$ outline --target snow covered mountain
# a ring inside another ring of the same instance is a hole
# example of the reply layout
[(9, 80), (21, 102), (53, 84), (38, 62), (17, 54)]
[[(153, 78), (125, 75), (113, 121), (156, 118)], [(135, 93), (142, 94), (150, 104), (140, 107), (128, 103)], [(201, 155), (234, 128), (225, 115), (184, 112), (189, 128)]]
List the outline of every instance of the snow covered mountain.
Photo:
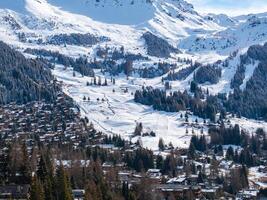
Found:
[[(7, 16), (11, 16), (22, 27), (24, 32), (34, 32), (39, 31), (38, 35), (44, 37), (49, 34), (54, 34), (58, 32), (89, 32), (93, 34), (109, 37), (115, 43), (119, 45), (125, 45), (126, 42), (128, 48), (139, 46), (141, 34), (145, 31), (148, 30), (166, 39), (177, 47), (179, 40), (194, 34), (213, 32), (219, 30), (223, 30), (224, 28), (209, 20), (205, 20), (205, 18), (194, 11), (193, 6), (182, 0), (170, 0), (166, 1), (160, 0), (153, 1), (143, 0), (109, 1), (91, 1), (83, 0), (75, 1), (69, 0), (65, 1), (59, 0), (15, 0), (13, 3), (1, 1), (0, 8), (4, 8), (1, 12), (2, 17)], [(24, 14), (19, 16), (17, 13)], [(15, 13), (8, 10), (10, 10), (17, 12)]]
[[(266, 40), (266, 27), (267, 15), (263, 14), (259, 15), (253, 15), (231, 18), (225, 15), (202, 15), (196, 12), (192, 5), (183, 0), (120, 0), (116, 1), (94, 0), (80, 0), (76, 1), (70, 0), (15, 0), (11, 2), (5, 1), (0, 1), (0, 15), (2, 19), (1, 32), (2, 37), (6, 36), (11, 37), (22, 33), (26, 35), (27, 39), (32, 42), (40, 40), (46, 40), (49, 36), (60, 33), (87, 33), (110, 38), (109, 45), (122, 46), (131, 51), (137, 50), (141, 53), (146, 53), (141, 50), (145, 47), (141, 36), (144, 32), (149, 31), (156, 35), (165, 39), (172, 45), (181, 49), (186, 53), (195, 55), (199, 54), (206, 55), (212, 55), (214, 61), (222, 56), (226, 56), (238, 49), (242, 48), (246, 48), (253, 44), (257, 44)], [(13, 41), (18, 38), (13, 37)], [(214, 57), (215, 54), (220, 57)]]
[[(110, 133), (122, 133), (129, 137), (137, 122), (142, 120), (147, 131), (153, 130), (157, 132), (157, 138), (143, 138), (144, 145), (155, 147), (159, 138), (167, 134), (169, 141), (173, 141), (179, 136), (176, 146), (187, 146), (189, 137), (184, 135), (186, 126), (178, 117), (181, 113), (170, 114), (165, 112), (154, 111), (152, 108), (135, 103), (131, 94), (143, 86), (152, 86), (160, 89), (164, 88), (163, 80), (171, 81), (172, 91), (185, 89), (189, 90), (191, 81), (195, 79), (195, 74), (209, 73), (212, 65), (219, 71), (215, 81), (210, 77), (200, 78), (199, 85), (213, 94), (234, 92), (236, 84), (242, 90), (246, 90), (246, 85), (259, 65), (259, 60), (250, 57), (248, 62), (243, 61), (251, 45), (264, 44), (267, 40), (267, 13), (235, 17), (211, 14), (206, 15), (196, 12), (193, 6), (184, 0), (26, 0), (1, 0), (0, 5), (0, 39), (22, 52), (27, 56), (32, 57), (39, 53), (48, 58), (55, 56), (70, 58), (86, 57), (94, 67), (95, 74), (104, 80), (116, 76), (116, 85), (104, 88), (88, 87), (87, 83), (92, 81), (90, 77), (85, 77), (78, 73), (74, 78), (72, 68), (65, 69), (62, 65), (64, 63), (57, 64), (53, 72), (57, 79), (64, 82), (64, 90), (79, 104), (84, 115), (90, 115), (90, 119), (103, 131)], [(119, 70), (121, 65), (130, 58), (133, 62), (134, 73), (128, 78)], [(102, 73), (103, 68), (110, 65), (110, 60), (114, 61), (112, 69), (107, 69), (110, 74)], [(83, 101), (83, 96), (93, 96), (94, 102), (89, 103)], [(255, 127), (263, 126), (256, 121), (249, 122)], [(238, 120), (245, 125), (248, 121), (244, 119)], [(190, 120), (200, 119), (193, 115)], [(114, 67), (119, 73), (114, 75)], [(102, 104), (96, 100), (103, 98)], [(123, 93), (126, 87), (129, 93)], [(60, 51), (60, 55), (54, 53)], [(121, 105), (126, 105), (123, 109)]]

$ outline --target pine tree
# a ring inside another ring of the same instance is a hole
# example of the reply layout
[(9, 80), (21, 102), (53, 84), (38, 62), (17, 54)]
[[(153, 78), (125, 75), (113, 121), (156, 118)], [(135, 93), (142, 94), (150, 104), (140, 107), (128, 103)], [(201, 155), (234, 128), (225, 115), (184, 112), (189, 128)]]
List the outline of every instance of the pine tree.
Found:
[(204, 174), (201, 172), (199, 172), (197, 180), (198, 183), (203, 183), (204, 181)]
[(40, 159), (40, 160), (38, 164), (37, 173), (38, 178), (40, 178), (40, 180), (44, 182), (45, 179), (48, 175), (48, 170), (47, 170), (45, 161), (43, 156), (41, 154)]
[(142, 123), (137, 123), (136, 126), (134, 133), (134, 136), (141, 136), (142, 130), (143, 132), (143, 127)]
[(229, 160), (233, 160), (234, 156), (234, 151), (232, 147), (230, 146), (227, 150), (226, 155), (226, 159)]
[(101, 77), (98, 77), (98, 85), (101, 86), (102, 84), (102, 82)]
[(89, 179), (87, 186), (86, 185), (85, 196), (85, 200), (101, 200), (102, 198), (101, 194), (100, 193), (99, 188), (97, 186), (94, 181), (90, 180)]
[(126, 68), (124, 68), (124, 72), (128, 78), (129, 75), (130, 76), (133, 70), (133, 62), (129, 60), (127, 60), (124, 67)]
[(62, 164), (61, 164), (58, 168), (56, 172), (56, 187), (57, 199), (60, 200), (71, 200), (73, 199), (72, 196), (70, 184), (68, 177)]
[(218, 147), (218, 154), (219, 156), (223, 156), (223, 146), (220, 144)]
[(196, 155), (195, 148), (194, 144), (191, 142), (188, 150), (188, 158), (190, 159), (194, 159)]
[(27, 151), (27, 147), (25, 143), (24, 142), (21, 148), (22, 154), (22, 162), (20, 167), (20, 171), (23, 177), (22, 179), (24, 183), (29, 183), (30, 181), (30, 167), (29, 156)]
[(158, 146), (160, 151), (164, 151), (165, 147), (164, 142), (162, 138), (160, 138), (159, 141)]
[(244, 165), (243, 164), (241, 170), (240, 168), (240, 173), (242, 185), (243, 188), (245, 188), (249, 186), (248, 177), (248, 171), (246, 166)]
[(31, 188), (30, 196), (30, 200), (45, 200), (44, 193), (44, 191), (42, 185), (39, 180), (38, 180), (36, 176), (34, 176), (32, 181)]
[(205, 135), (201, 135), (201, 136), (199, 140), (200, 145), (199, 143), (200, 146), (199, 150), (203, 152), (205, 152), (207, 149), (207, 143)]
[(56, 193), (56, 189), (57, 189), (55, 185), (54, 179), (52, 178), (46, 177), (44, 182), (43, 185), (45, 196), (45, 200), (52, 200), (56, 199), (54, 197)]
[(50, 158), (51, 160), (51, 155), (49, 151), (45, 151), (47, 152), (41, 154), (40, 159), (38, 165), (37, 172), (37, 176), (38, 178), (41, 182), (42, 183), (45, 195), (45, 200), (53, 200), (55, 195), (56, 195), (56, 184), (53, 175), (53, 168)]
[(264, 134), (263, 143), (262, 148), (263, 150), (267, 150), (267, 143), (266, 134)]
[(108, 85), (106, 77), (105, 79), (104, 86), (107, 86)]
[(158, 169), (162, 169), (164, 164), (164, 161), (162, 156), (160, 155), (159, 154), (156, 158), (156, 168)]
[(122, 185), (122, 194), (125, 199), (126, 200), (130, 199), (129, 198), (129, 186), (127, 182), (125, 180)]
[(260, 150), (260, 147), (258, 139), (253, 135), (251, 139), (251, 151), (256, 154), (259, 154)]
[(97, 85), (97, 81), (95, 76), (94, 75), (93, 84), (96, 85)]
[(190, 90), (193, 94), (194, 93), (197, 91), (198, 87), (196, 82), (194, 81), (192, 81), (190, 85)]

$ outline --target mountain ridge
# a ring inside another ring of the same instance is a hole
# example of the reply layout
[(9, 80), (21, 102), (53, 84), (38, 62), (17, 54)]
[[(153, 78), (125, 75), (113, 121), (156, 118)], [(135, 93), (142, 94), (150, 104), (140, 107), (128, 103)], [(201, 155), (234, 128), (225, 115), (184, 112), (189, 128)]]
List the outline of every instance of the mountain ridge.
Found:
[[(149, 1), (145, 0), (135, 1), (128, 1), (123, 4), (118, 0), (114, 10), (116, 11), (117, 7), (129, 14), (130, 18), (136, 18), (138, 22), (138, 16), (145, 17), (138, 23), (132, 23), (129, 21), (123, 25), (123, 20), (128, 21), (121, 17), (121, 25), (118, 17), (114, 16), (114, 21), (107, 22), (93, 19), (95, 14), (101, 15), (113, 19), (112, 14), (120, 15), (120, 12), (110, 12), (114, 6), (105, 5), (106, 1), (99, 1), (96, 7), (93, 1), (80, 0), (76, 7), (69, 3), (74, 1), (63, 2), (59, 0), (16, 0), (14, 4), (0, 3), (1, 13), (2, 17), (12, 16), (15, 21), (23, 27), (24, 26), (25, 32), (32, 32), (35, 30), (41, 30), (45, 33), (38, 33), (43, 38), (50, 36), (59, 32), (70, 33), (80, 32), (94, 34), (98, 36), (106, 36), (111, 38), (114, 46), (128, 46), (131, 50), (142, 47), (144, 42), (140, 40), (143, 33), (148, 31), (165, 39), (172, 45), (181, 49), (190, 54), (200, 53), (200, 51), (213, 53), (214, 49), (219, 56), (225, 56), (238, 49), (245, 48), (257, 43), (258, 40), (265, 41), (266, 37), (264, 34), (267, 30), (263, 27), (257, 28), (257, 26), (261, 26), (258, 21), (262, 22), (263, 26), (267, 16), (263, 14), (245, 16), (232, 18), (225, 15), (213, 15), (215, 14), (203, 15), (197, 13), (192, 5), (183, 0), (171, 0), (165, 1), (159, 0)], [(67, 8), (72, 7), (78, 11), (86, 3), (93, 12), (86, 15), (68, 12)], [(134, 6), (138, 9), (149, 3), (149, 7), (154, 9), (153, 12), (148, 14), (144, 11), (137, 12), (134, 10), (129, 13), (129, 7)], [(243, 37), (251, 37), (252, 32), (259, 35), (260, 38), (251, 38), (251, 42), (246, 43), (242, 41), (244, 45), (238, 46)], [(214, 45), (203, 47), (203, 43), (210, 44), (214, 43)], [(12, 11), (5, 10), (18, 7)], [(27, 10), (27, 13), (23, 13), (23, 9)], [(101, 8), (103, 12), (97, 12)], [(256, 27), (251, 26), (253, 22)]]

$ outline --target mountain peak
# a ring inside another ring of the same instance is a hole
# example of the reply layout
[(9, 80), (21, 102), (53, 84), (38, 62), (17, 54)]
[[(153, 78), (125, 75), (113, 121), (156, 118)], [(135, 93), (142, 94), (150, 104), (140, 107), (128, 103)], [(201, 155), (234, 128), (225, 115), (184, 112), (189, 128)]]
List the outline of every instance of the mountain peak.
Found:
[(183, 0), (108, 0), (110, 1), (102, 0), (79, 0), (75, 1), (71, 0), (13, 0), (12, 3), (4, 1), (0, 1), (0, 8), (3, 8), (15, 11), (19, 13), (26, 14), (31, 14), (35, 15), (38, 11), (38, 16), (40, 16), (39, 8), (42, 7), (42, 10), (45, 10), (43, 14), (47, 17), (47, 16), (51, 11), (60, 10), (79, 15), (86, 16), (96, 21), (112, 24), (131, 25), (138, 25), (147, 22), (155, 17), (159, 12), (164, 11), (166, 14), (171, 15), (175, 12), (175, 17), (183, 13), (187, 13), (196, 14), (192, 5)]

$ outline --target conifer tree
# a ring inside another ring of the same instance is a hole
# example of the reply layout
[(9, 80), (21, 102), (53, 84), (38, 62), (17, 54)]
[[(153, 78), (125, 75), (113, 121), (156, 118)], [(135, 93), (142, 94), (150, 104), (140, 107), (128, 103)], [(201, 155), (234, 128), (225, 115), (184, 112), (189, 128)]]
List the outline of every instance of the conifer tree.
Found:
[(68, 177), (62, 164), (61, 164), (58, 168), (56, 172), (56, 187), (57, 199), (60, 200), (71, 200), (73, 199), (72, 196), (70, 184)]
[(125, 199), (126, 200), (130, 199), (129, 198), (129, 187), (127, 182), (125, 180), (122, 185), (122, 194)]
[(105, 80), (104, 85), (107, 86), (108, 85), (106, 77)]
[(265, 133), (264, 135), (262, 148), (263, 150), (267, 150), (267, 139)]
[(159, 141), (158, 146), (160, 151), (164, 151), (165, 147), (164, 142), (162, 138), (160, 138)]
[(45, 200), (44, 193), (44, 192), (41, 182), (36, 178), (38, 177), (34, 176), (32, 181), (31, 188), (30, 196), (30, 200)]
[(164, 161), (162, 156), (160, 155), (158, 155), (156, 159), (156, 168), (158, 169), (162, 169), (164, 164)]
[(23, 143), (21, 148), (22, 154), (22, 162), (20, 167), (20, 171), (23, 177), (23, 179), (22, 177), (24, 183), (29, 183), (30, 181), (30, 167), (29, 156), (27, 151), (27, 147), (25, 143)]
[(234, 151), (232, 147), (230, 146), (227, 150), (226, 155), (226, 159), (229, 160), (233, 160), (234, 156)]
[(195, 148), (194, 144), (191, 142), (188, 150), (188, 158), (190, 159), (194, 159), (196, 155)]
[(96, 184), (93, 180), (89, 180), (87, 186), (86, 185), (85, 196), (85, 200), (101, 200), (102, 198), (102, 197), (100, 193), (99, 189)]

